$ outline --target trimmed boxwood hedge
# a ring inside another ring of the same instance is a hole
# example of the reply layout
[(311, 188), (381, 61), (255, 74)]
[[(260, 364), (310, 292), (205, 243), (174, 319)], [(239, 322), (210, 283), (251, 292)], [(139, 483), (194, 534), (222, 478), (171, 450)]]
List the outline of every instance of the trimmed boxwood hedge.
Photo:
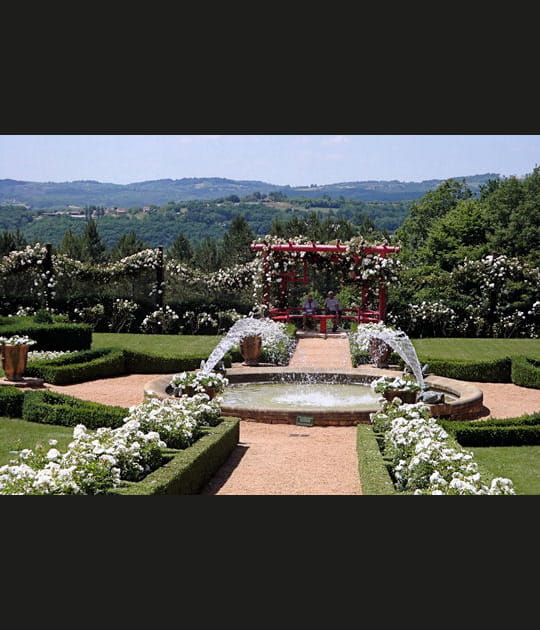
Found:
[(87, 401), (71, 396), (46, 390), (33, 390), (25, 392), (23, 401), (21, 418), (25, 420), (39, 423), (66, 426), (76, 426), (83, 423), (88, 429), (96, 429), (100, 427), (107, 427), (116, 428), (123, 425), (123, 419), (129, 415), (129, 409), (124, 407), (108, 405), (91, 401)]
[(52, 350), (57, 351), (75, 351), (89, 349), (92, 343), (92, 327), (88, 324), (64, 323), (37, 323), (31, 318), (17, 318), (11, 323), (0, 323), (0, 336), (25, 335), (37, 342), (36, 344), (31, 346), (31, 350), (38, 351)]
[(223, 417), (219, 424), (206, 430), (204, 435), (186, 449), (180, 450), (167, 449), (165, 455), (173, 455), (170, 460), (138, 482), (127, 482), (121, 487), (111, 489), (107, 494), (122, 495), (193, 495), (198, 493), (228, 458), (239, 441), (240, 418)]
[(540, 362), (526, 357), (527, 356), (517, 356), (512, 359), (511, 379), (513, 383), (520, 386), (540, 389)]
[(24, 391), (21, 390), (14, 386), (8, 385), (0, 386), (0, 416), (12, 417), (13, 418), (18, 418), (22, 417), (22, 409), (24, 397)]
[(532, 414), (525, 414), (517, 418), (491, 419), (472, 422), (444, 420), (438, 420), (439, 424), (463, 446), (507, 446), (540, 445), (540, 411)]
[[(49, 359), (29, 359), (24, 375), (41, 378), (48, 383), (58, 385), (64, 385), (134, 373), (138, 374), (153, 373), (169, 373), (196, 370), (207, 357), (198, 356), (176, 357), (168, 357), (155, 355), (112, 347), (76, 352)], [(223, 360), (226, 367), (231, 367), (231, 355), (227, 354)]]
[(363, 424), (357, 424), (357, 451), (359, 455), (358, 460), (359, 475), (361, 480), (362, 495), (392, 495), (399, 494), (395, 488), (387, 465), (382, 455), (377, 439), (377, 437), (371, 425)]
[(126, 363), (124, 350), (116, 348), (105, 348), (97, 350), (89, 350), (72, 353), (47, 360), (29, 360), (24, 375), (34, 377), (43, 378), (45, 382), (57, 385), (63, 385), (111, 377), (126, 374)]
[(444, 377), (467, 381), (490, 382), (496, 383), (505, 382), (511, 382), (511, 367), (512, 359), (509, 357), (487, 361), (469, 361), (447, 360), (436, 359), (427, 357), (423, 357), (419, 360), (424, 364), (429, 364), (429, 370), (431, 374), (438, 375)]

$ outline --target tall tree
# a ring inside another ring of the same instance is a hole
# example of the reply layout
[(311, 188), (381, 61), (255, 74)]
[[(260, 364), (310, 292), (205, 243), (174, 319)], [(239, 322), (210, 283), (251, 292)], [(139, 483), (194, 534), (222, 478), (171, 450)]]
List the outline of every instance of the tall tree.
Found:
[(0, 256), (8, 255), (11, 251), (23, 249), (28, 244), (25, 238), (18, 228), (17, 228), (15, 232), (8, 231), (4, 231), (0, 236)]
[(137, 237), (135, 230), (123, 235), (118, 239), (116, 244), (112, 247), (109, 255), (110, 259), (116, 261), (139, 252), (150, 247), (146, 244), (145, 244), (143, 240)]
[(212, 272), (217, 271), (221, 268), (220, 249), (216, 240), (212, 237), (205, 237), (194, 249), (193, 261), (196, 267), (205, 272)]
[(228, 267), (238, 264), (242, 264), (251, 260), (255, 257), (255, 252), (252, 252), (250, 248), (251, 243), (255, 240), (256, 236), (252, 229), (248, 225), (247, 221), (243, 215), (238, 214), (233, 218), (231, 226), (229, 230), (222, 239), (221, 256), (222, 265)]
[(82, 260), (83, 254), (83, 240), (81, 235), (74, 235), (71, 229), (68, 229), (64, 234), (58, 248), (58, 253), (63, 254), (71, 259)]
[(92, 219), (89, 219), (86, 224), (82, 239), (82, 260), (86, 262), (99, 263), (105, 261), (106, 246), (98, 232), (96, 220)]
[(189, 239), (188, 240), (182, 231), (178, 235), (172, 245), (167, 251), (168, 256), (183, 263), (190, 263), (193, 257), (193, 249)]
[(402, 257), (415, 259), (416, 253), (428, 237), (429, 230), (433, 223), (444, 216), (457, 205), (458, 201), (472, 197), (472, 192), (463, 181), (449, 179), (433, 191), (429, 191), (419, 200), (411, 205), (409, 214), (403, 223), (396, 231), (396, 236), (403, 248)]

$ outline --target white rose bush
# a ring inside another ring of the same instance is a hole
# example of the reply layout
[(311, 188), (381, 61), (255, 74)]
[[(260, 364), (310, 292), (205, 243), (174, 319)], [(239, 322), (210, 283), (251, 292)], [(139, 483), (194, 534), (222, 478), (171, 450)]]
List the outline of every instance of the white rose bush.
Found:
[(483, 481), (472, 453), (452, 443), (448, 434), (429, 414), (429, 407), (421, 403), (409, 404), (402, 404), (399, 399), (391, 402), (385, 401), (380, 410), (370, 415), (372, 426), (375, 431), (383, 434), (383, 454), (390, 464), (395, 486), (398, 491), (416, 495), (515, 495), (513, 484), (510, 479), (495, 477), (489, 486)]
[(74, 428), (72, 440), (63, 454), (56, 447), (56, 441), (50, 440), (48, 451), (39, 445), (34, 449), (24, 449), (19, 452), (18, 457), (0, 468), (0, 495), (94, 495), (103, 494), (127, 481), (138, 481), (163, 464), (163, 448), (183, 449), (191, 445), (202, 435), (203, 427), (214, 426), (220, 422), (220, 409), (217, 402), (211, 401), (206, 394), (198, 394), (192, 397), (183, 396), (179, 399), (151, 399), (141, 404), (130, 408), (122, 426), (114, 429), (106, 427), (91, 431), (81, 423)]

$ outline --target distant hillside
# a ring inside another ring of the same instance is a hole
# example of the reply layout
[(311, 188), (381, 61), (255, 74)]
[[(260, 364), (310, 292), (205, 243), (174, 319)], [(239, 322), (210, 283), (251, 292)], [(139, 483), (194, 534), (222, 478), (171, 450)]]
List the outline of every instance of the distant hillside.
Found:
[[(61, 209), (69, 206), (140, 207), (152, 205), (160, 206), (169, 202), (200, 200), (214, 200), (235, 195), (241, 198), (260, 193), (265, 195), (274, 192), (281, 192), (289, 198), (318, 198), (324, 196), (366, 201), (405, 201), (420, 198), (427, 192), (437, 187), (446, 180), (427, 180), (420, 182), (381, 181), (345, 182), (318, 186), (314, 185), (297, 187), (283, 186), (258, 181), (217, 178), (184, 178), (146, 181), (123, 185), (86, 180), (67, 182), (34, 182), (0, 179), (0, 204), (24, 205), (36, 209)], [(488, 173), (480, 175), (452, 177), (459, 181), (464, 180), (475, 194), (481, 185), (492, 179), (500, 178), (499, 174)]]

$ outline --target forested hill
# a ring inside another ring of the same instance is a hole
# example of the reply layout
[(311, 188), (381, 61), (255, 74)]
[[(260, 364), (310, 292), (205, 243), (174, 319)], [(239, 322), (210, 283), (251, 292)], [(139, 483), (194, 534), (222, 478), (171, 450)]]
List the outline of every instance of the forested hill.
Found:
[[(33, 182), (8, 179), (0, 179), (0, 204), (24, 205), (37, 209), (59, 209), (71, 206), (140, 207), (152, 205), (158, 206), (172, 202), (192, 200), (213, 200), (235, 196), (242, 198), (259, 193), (263, 195), (279, 192), (290, 198), (319, 198), (323, 197), (340, 198), (369, 202), (406, 201), (420, 198), (428, 191), (436, 189), (444, 180), (435, 179), (416, 182), (387, 181), (381, 180), (344, 182), (324, 185), (311, 185), (296, 187), (284, 186), (253, 180), (236, 180), (221, 178), (183, 178), (179, 179), (166, 179), (138, 182), (124, 185), (86, 180), (67, 182)], [(500, 179), (499, 174), (487, 173), (482, 175), (458, 176), (452, 178), (466, 183), (474, 194), (489, 180)]]

